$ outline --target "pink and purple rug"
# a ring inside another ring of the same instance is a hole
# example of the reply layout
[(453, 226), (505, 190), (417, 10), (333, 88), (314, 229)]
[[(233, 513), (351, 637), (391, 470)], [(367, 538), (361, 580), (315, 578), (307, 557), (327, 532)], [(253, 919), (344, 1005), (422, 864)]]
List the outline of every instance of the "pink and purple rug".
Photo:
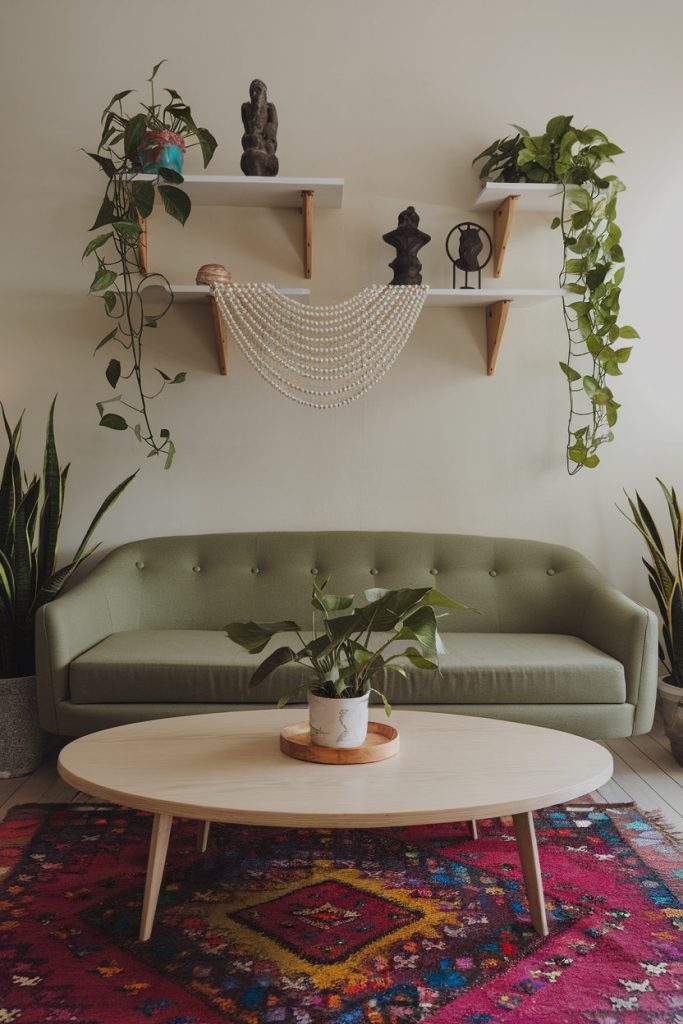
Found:
[(543, 941), (531, 929), (512, 830), (507, 820), (481, 822), (479, 841), (470, 840), (463, 825), (360, 831), (313, 831), (214, 826), (208, 853), (195, 852), (195, 825), (180, 823), (174, 830), (153, 936), (146, 945), (136, 941), (150, 828), (149, 816), (108, 806), (71, 805), (18, 807), (0, 827), (0, 1024), (129, 1024), (414, 1024), (673, 1024), (683, 1022), (683, 912), (678, 898), (683, 886), (683, 861), (673, 839), (656, 819), (630, 806), (555, 807), (537, 815), (536, 824), (551, 935)]

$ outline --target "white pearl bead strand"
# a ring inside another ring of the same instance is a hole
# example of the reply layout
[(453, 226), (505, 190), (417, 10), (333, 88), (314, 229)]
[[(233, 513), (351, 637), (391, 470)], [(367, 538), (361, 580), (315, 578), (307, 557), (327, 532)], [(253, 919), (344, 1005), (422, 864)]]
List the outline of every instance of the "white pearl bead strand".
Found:
[(234, 284), (215, 282), (211, 288), (225, 323), (254, 369), (276, 390), (297, 403), (316, 409), (336, 408), (358, 399), (380, 380), (395, 361), (408, 340), (425, 302), (428, 286), (371, 286), (345, 301), (329, 306), (306, 305), (281, 294), (273, 285), (265, 283)]

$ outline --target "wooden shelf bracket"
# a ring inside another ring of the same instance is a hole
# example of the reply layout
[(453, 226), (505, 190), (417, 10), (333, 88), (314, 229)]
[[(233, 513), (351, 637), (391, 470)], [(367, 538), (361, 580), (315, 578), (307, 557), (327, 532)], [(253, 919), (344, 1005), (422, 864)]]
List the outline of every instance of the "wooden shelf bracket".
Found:
[(494, 216), (494, 277), (499, 278), (501, 275), (507, 246), (513, 221), (520, 195), (510, 195), (505, 198), (495, 211)]
[(304, 190), (301, 192), (302, 202), (303, 232), (303, 254), (304, 276), (306, 279), (310, 279), (312, 275), (312, 242), (313, 220), (313, 200), (314, 192), (310, 190)]
[(487, 307), (486, 312), (487, 360), (487, 375), (491, 376), (494, 372), (506, 323), (511, 300), (500, 300)]
[(211, 307), (216, 342), (219, 371), (220, 375), (227, 376), (227, 359), (229, 334), (222, 318), (215, 298), (210, 295), (209, 300)]

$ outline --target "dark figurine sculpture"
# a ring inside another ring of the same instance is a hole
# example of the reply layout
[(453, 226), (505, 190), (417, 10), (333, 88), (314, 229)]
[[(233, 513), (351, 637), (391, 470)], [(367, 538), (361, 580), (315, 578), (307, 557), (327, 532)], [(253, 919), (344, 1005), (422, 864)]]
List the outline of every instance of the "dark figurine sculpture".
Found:
[(267, 87), (261, 80), (255, 79), (250, 86), (250, 101), (242, 104), (241, 115), (245, 131), (242, 137), (243, 154), (240, 167), (246, 176), (276, 176), (279, 169), (279, 163), (276, 156), (278, 121), (275, 105), (267, 101)]
[(420, 219), (413, 206), (410, 206), (398, 215), (398, 227), (382, 236), (384, 241), (396, 248), (397, 252), (396, 258), (388, 265), (395, 273), (391, 285), (418, 285), (422, 283), (421, 269), (422, 265), (416, 254), (424, 246), (431, 241), (431, 236), (420, 230), (418, 226)]
[[(454, 227), (449, 233), (446, 240), (446, 251), (453, 265), (453, 288), (456, 288), (456, 268), (465, 272), (465, 283), (462, 287), (467, 290), (472, 287), (468, 283), (470, 273), (478, 273), (478, 288), (481, 288), (481, 271), (490, 261), (492, 253), (492, 244), (490, 236), (482, 226), (471, 222), (462, 222)], [(454, 259), (449, 248), (449, 241), (455, 231), (459, 231), (459, 242), (458, 257)], [(480, 262), (479, 257), (484, 247), (483, 237), (487, 239), (489, 249), (487, 257)]]

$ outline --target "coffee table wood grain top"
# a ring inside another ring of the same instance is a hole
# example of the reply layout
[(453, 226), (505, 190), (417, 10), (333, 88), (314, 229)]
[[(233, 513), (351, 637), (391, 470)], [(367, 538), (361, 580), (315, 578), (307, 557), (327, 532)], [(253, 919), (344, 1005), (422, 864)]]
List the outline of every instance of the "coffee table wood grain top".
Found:
[(610, 752), (595, 742), (555, 730), (457, 714), (397, 711), (390, 718), (401, 734), (401, 749), (394, 758), (373, 764), (327, 765), (293, 760), (279, 751), (279, 734), (283, 725), (300, 721), (307, 713), (299, 709), (228, 712), (163, 719), (116, 727), (77, 739), (61, 750), (59, 772), (69, 784), (93, 795), (154, 814), (140, 933), (141, 940), (150, 937), (174, 815), (201, 821), (199, 844), (205, 850), (209, 821), (277, 827), (368, 828), (464, 821), (508, 815), (513, 817), (532, 921), (539, 934), (548, 934), (532, 811), (579, 797), (607, 782), (614, 769)]
[(219, 713), (156, 720), (108, 729), (76, 740), (62, 750), (58, 765), (63, 778), (76, 788), (130, 807), (186, 817), (244, 824), (304, 827), (374, 827), (467, 820), (534, 810), (578, 797), (606, 782), (613, 771), (609, 751), (592, 741), (558, 731), (495, 720), (450, 714), (396, 711), (389, 720), (400, 732), (401, 748), (397, 756), (379, 764), (337, 766), (301, 763), (284, 756), (279, 749), (280, 728), (305, 718), (305, 709), (289, 709)]

